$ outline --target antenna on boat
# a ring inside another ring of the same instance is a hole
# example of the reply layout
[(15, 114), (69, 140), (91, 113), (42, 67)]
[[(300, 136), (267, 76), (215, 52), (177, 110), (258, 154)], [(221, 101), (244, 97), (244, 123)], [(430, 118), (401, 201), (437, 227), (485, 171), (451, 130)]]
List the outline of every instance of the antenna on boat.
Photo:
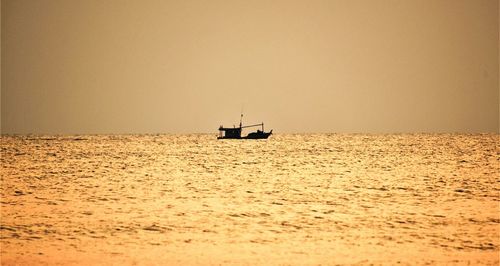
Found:
[(240, 129), (242, 127), (242, 123), (243, 113), (243, 109), (244, 105), (242, 103), (241, 110), (240, 115), (241, 113), (240, 120)]

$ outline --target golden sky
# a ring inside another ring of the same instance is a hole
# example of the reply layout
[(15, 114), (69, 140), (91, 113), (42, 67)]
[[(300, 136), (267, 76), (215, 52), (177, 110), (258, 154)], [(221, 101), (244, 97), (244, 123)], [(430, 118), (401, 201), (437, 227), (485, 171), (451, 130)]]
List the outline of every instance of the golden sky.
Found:
[(2, 133), (159, 133), (216, 132), (219, 125), (231, 126), (238, 123), (242, 106), (245, 114), (244, 122), (253, 123), (264, 122), (267, 128), (279, 132), (499, 132), (499, 0), (361, 0), (255, 1), (75, 0), (1, 0), (1, 117)]

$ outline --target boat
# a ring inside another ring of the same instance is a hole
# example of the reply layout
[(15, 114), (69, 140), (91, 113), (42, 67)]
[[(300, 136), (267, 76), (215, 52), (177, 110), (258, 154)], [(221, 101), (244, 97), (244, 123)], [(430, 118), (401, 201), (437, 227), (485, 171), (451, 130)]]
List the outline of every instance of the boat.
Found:
[[(232, 126), (234, 127), (230, 128), (227, 128), (221, 125), (219, 128), (219, 134), (218, 139), (266, 139), (271, 135), (273, 130), (266, 132), (264, 130), (264, 123), (257, 124), (245, 126), (242, 125), (242, 122), (243, 114), (241, 114), (239, 127)], [(242, 136), (242, 129), (245, 128), (250, 128), (252, 127), (261, 127), (261, 130), (258, 129), (256, 132), (252, 132), (250, 133), (246, 136)]]

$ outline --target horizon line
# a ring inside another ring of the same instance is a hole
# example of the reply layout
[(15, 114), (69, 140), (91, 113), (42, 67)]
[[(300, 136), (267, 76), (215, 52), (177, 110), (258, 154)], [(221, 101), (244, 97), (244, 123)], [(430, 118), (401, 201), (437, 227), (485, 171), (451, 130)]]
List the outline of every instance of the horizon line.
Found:
[[(372, 132), (350, 131), (341, 131), (333, 132), (319, 131), (315, 132), (311, 131), (285, 131), (283, 132), (273, 132), (273, 135), (298, 134), (329, 134), (350, 135), (348, 134), (357, 135), (402, 135), (425, 134), (449, 134), (466, 135), (475, 134), (479, 135), (483, 134), (500, 134), (500, 131), (476, 131), (472, 132), (450, 131), (405, 131), (383, 132)], [(9, 136), (78, 136), (87, 135), (91, 136), (110, 135), (218, 135), (217, 132), (158, 132), (154, 133), (148, 132), (117, 132), (95, 133), (52, 133), (48, 132), (32, 133), (7, 133), (1, 132), (0, 137)]]

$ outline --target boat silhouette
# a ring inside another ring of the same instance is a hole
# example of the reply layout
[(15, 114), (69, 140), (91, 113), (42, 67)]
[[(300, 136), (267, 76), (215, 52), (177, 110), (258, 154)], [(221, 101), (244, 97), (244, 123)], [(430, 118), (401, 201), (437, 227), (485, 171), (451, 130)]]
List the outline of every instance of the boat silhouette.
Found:
[[(242, 122), (243, 114), (241, 114), (239, 127), (232, 126), (234, 127), (230, 128), (227, 128), (221, 125), (219, 128), (219, 134), (218, 139), (266, 139), (272, 134), (272, 130), (268, 132), (264, 132), (264, 123), (257, 124), (245, 126), (242, 125)], [(252, 132), (250, 133), (246, 136), (241, 136), (242, 130), (243, 128), (258, 127), (261, 126), (261, 130), (258, 129), (256, 132)]]

